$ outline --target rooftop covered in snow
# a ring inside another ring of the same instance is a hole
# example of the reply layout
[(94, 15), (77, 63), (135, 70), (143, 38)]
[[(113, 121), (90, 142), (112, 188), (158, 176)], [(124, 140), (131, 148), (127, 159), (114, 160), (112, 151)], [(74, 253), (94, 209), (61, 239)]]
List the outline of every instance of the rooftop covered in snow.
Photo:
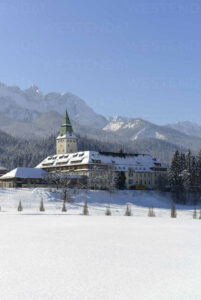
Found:
[(86, 151), (82, 151), (84, 152), (79, 152), (60, 155), (53, 155), (48, 157), (37, 166), (37, 168), (46, 168), (67, 166), (82, 165), (87, 165), (91, 164), (98, 165), (110, 165), (118, 171), (125, 171), (129, 169), (129, 168), (133, 168), (135, 172), (153, 172), (152, 168), (157, 168), (162, 169), (167, 168), (167, 166), (159, 162), (150, 155), (142, 154), (132, 154), (120, 153), (104, 152)]
[(3, 180), (17, 178), (25, 178), (36, 179), (40, 179), (44, 178), (47, 173), (47, 172), (39, 168), (23, 168), (19, 167), (9, 172), (1, 177), (0, 180)]

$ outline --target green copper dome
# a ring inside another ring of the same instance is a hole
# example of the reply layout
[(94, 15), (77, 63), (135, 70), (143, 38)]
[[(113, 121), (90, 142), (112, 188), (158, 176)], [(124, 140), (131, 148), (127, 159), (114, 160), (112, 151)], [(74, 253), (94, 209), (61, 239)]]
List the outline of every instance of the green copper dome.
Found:
[(66, 111), (64, 118), (59, 134), (59, 136), (63, 136), (67, 134), (70, 134), (70, 136), (73, 132), (72, 126), (68, 115), (67, 110)]

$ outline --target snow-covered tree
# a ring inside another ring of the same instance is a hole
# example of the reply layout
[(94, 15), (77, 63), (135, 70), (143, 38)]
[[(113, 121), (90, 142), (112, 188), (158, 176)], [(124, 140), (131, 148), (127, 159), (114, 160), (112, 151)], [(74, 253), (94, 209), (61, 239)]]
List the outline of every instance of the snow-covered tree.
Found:
[(131, 206), (132, 205), (128, 204), (126, 206), (125, 216), (132, 216), (132, 213)]
[(43, 199), (41, 199), (40, 206), (39, 208), (40, 212), (44, 212), (45, 210)]
[(107, 216), (111, 216), (111, 211), (109, 205), (106, 209), (105, 214)]
[(148, 217), (155, 217), (154, 208), (152, 207), (154, 206), (150, 207), (148, 213)]
[(18, 208), (19, 213), (20, 212), (23, 211), (23, 207), (21, 201), (19, 201)]
[(174, 155), (171, 164), (169, 172), (169, 178), (170, 184), (174, 187), (178, 187), (182, 185), (182, 179), (180, 175), (181, 175), (182, 168), (183, 162), (183, 160), (181, 164), (181, 156), (178, 150), (174, 153)]

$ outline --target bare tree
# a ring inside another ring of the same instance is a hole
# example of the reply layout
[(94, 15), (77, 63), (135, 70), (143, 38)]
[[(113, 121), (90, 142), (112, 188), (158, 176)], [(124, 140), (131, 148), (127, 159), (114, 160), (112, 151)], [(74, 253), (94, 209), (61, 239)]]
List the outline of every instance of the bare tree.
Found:
[(171, 218), (176, 218), (177, 216), (175, 205), (176, 204), (172, 203), (171, 214)]
[(105, 178), (105, 182), (106, 190), (108, 191), (110, 198), (110, 204), (112, 200), (112, 196), (114, 192), (115, 194), (116, 184), (116, 179), (114, 170), (112, 166), (110, 166), (106, 171), (106, 173), (104, 177)]
[(46, 183), (51, 186), (56, 186), (57, 189), (61, 188), (65, 188), (69, 187), (70, 183), (71, 183), (71, 179), (69, 175), (65, 174), (52, 173), (48, 173), (44, 180), (45, 180)]
[(66, 190), (65, 197), (65, 202), (70, 203), (74, 202), (74, 199), (70, 190), (68, 190), (70, 189)]
[(197, 212), (196, 207), (193, 212), (193, 219), (196, 219), (197, 217)]
[(62, 212), (67, 212), (67, 210), (66, 205), (64, 199), (63, 201)]
[(83, 211), (83, 215), (89, 215), (88, 206), (87, 201), (84, 202)]

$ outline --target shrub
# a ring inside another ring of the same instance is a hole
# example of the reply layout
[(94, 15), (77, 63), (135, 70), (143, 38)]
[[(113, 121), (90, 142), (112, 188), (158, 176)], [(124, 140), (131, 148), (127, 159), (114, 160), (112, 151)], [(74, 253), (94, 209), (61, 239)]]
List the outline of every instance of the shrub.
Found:
[(155, 217), (154, 209), (153, 206), (149, 208), (148, 216), (151, 217)]
[(39, 211), (40, 209), (40, 212), (44, 212), (45, 211), (44, 202), (43, 204), (43, 199), (41, 199)]
[(132, 216), (132, 214), (131, 205), (129, 204), (127, 204), (125, 214), (125, 216)]
[(23, 211), (23, 208), (20, 200), (18, 207), (18, 211), (20, 212)]
[(110, 207), (107, 207), (105, 213), (106, 216), (111, 216), (111, 212)]

